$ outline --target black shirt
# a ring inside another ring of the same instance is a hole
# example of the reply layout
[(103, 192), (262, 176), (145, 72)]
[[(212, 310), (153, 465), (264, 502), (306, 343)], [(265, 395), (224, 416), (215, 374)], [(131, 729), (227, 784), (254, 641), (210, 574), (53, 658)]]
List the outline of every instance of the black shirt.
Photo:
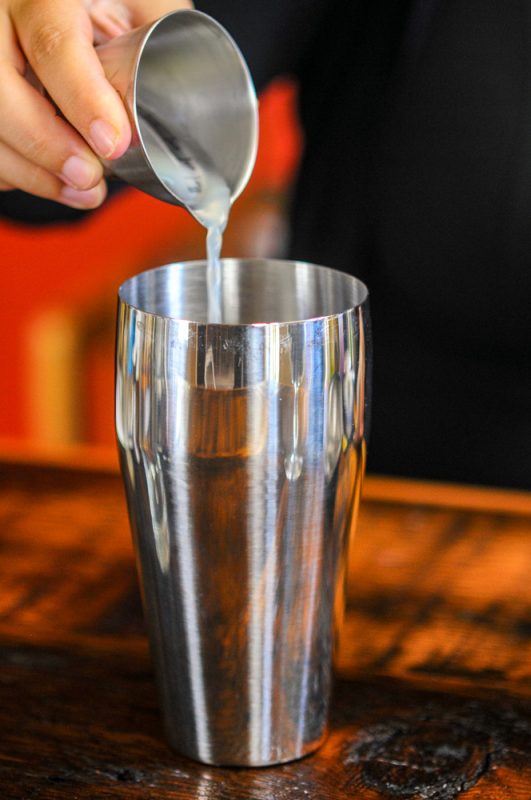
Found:
[(430, 0), (302, 1), (200, 0), (197, 7), (216, 16), (233, 34), (248, 59), (259, 87), (280, 71), (294, 75), (300, 84), (300, 114), (305, 136), (305, 151), (292, 208), (291, 256), (350, 271), (366, 281), (370, 289), (374, 339), (374, 384), (369, 469), (385, 473), (529, 488), (531, 484), (531, 17), (530, 4), (513, 0)]

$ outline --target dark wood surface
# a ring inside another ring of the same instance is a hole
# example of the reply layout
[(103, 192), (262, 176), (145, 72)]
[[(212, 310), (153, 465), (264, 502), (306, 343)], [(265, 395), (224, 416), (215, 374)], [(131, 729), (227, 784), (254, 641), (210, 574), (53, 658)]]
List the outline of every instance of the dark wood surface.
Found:
[(101, 468), (82, 454), (68, 466), (4, 462), (0, 469), (0, 800), (118, 798), (152, 800), (305, 800), (401, 798), (424, 800), (531, 798), (531, 495), (368, 479), (350, 566), (348, 603), (329, 736), (323, 747), (311, 757), (282, 767), (257, 770), (235, 770), (204, 767), (173, 754), (164, 743), (145, 635), (121, 484), (112, 466)]

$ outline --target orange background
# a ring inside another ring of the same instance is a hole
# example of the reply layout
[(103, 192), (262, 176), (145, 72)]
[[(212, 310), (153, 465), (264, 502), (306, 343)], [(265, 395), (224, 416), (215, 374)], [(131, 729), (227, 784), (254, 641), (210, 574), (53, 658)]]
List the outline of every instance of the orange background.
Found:
[[(103, 444), (113, 443), (113, 378), (114, 320), (117, 287), (125, 278), (141, 270), (175, 260), (204, 257), (204, 230), (184, 211), (130, 189), (78, 223), (37, 228), (0, 221), (3, 287), (0, 305), (3, 332), (0, 348), (0, 437), (55, 441), (59, 444), (80, 441)], [(278, 81), (260, 100), (260, 147), (255, 171), (245, 192), (235, 205), (225, 238), (224, 255), (249, 257), (265, 247), (261, 239), (271, 226), (271, 217), (280, 219), (302, 144), (296, 123), (294, 86)], [(65, 394), (71, 398), (63, 409)]]

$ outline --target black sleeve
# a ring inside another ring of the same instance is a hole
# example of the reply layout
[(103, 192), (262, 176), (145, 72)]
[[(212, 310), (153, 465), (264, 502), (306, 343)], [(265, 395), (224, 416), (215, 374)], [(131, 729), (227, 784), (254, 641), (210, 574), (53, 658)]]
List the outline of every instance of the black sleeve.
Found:
[(256, 86), (259, 91), (275, 76), (281, 74), (298, 75), (306, 59), (312, 53), (312, 45), (316, 38), (323, 18), (330, 10), (331, 0), (253, 0), (198, 0), (195, 4), (196, 9), (208, 13), (225, 27), (237, 43), (247, 61)]
[[(0, 218), (8, 219), (15, 222), (29, 225), (42, 226), (60, 223), (75, 223), (85, 218), (91, 211), (78, 210), (50, 200), (43, 199), (21, 191), (10, 191), (0, 192)], [(121, 181), (111, 180), (108, 184), (108, 200), (122, 191), (126, 187)]]
[(55, 202), (34, 196), (18, 190), (16, 191), (6, 191), (0, 193), (0, 217), (7, 218), (16, 222), (40, 226), (55, 223), (64, 223), (74, 222), (83, 218), (87, 212), (71, 208)]

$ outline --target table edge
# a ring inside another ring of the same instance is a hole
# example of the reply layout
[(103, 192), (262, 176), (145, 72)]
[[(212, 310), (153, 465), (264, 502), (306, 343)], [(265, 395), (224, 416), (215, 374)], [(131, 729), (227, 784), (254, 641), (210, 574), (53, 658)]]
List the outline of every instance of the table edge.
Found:
[[(531, 516), (531, 492), (503, 488), (439, 482), (382, 475), (367, 474), (364, 481), (361, 501), (417, 506), (424, 506), (459, 509), (478, 512)], [(91, 472), (118, 474), (119, 468), (117, 451), (114, 447), (94, 445), (60, 445), (48, 446), (27, 441), (0, 439), (0, 463), (7, 466), (12, 465)]]

